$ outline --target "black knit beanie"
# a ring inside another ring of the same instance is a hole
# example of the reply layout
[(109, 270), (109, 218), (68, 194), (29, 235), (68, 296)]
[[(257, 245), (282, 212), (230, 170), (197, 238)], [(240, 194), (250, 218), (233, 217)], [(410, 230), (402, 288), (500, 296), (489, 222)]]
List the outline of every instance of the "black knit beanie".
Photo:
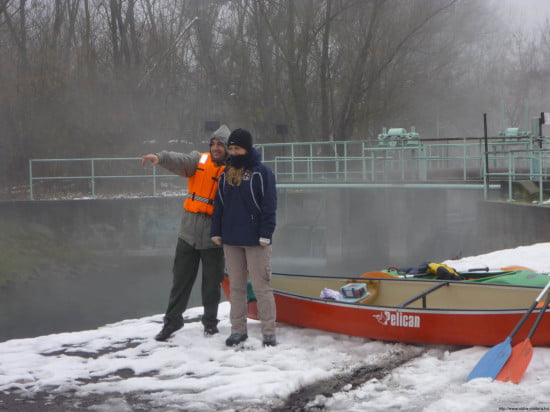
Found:
[(248, 153), (252, 148), (252, 136), (250, 132), (244, 129), (239, 128), (232, 131), (229, 137), (227, 142), (227, 146), (235, 145), (244, 148)]

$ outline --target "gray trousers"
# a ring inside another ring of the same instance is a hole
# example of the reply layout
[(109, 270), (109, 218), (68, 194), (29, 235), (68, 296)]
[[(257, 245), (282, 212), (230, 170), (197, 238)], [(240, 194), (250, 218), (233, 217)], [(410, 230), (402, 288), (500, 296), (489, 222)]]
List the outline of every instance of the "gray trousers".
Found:
[(230, 314), (231, 328), (231, 333), (247, 333), (247, 315), (248, 311), (247, 292), (247, 281), (250, 279), (256, 297), (262, 334), (275, 334), (276, 307), (272, 288), (270, 282), (272, 274), (271, 265), (272, 246), (236, 246), (224, 245), (224, 251), (226, 267), (229, 275), (231, 304)]

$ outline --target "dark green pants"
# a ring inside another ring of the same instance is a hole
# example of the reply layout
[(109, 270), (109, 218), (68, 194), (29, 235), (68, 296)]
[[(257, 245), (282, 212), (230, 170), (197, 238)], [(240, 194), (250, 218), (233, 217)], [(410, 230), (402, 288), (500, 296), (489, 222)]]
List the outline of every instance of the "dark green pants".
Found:
[(173, 282), (170, 294), (168, 307), (165, 314), (164, 323), (172, 323), (180, 326), (183, 322), (182, 313), (186, 310), (193, 286), (196, 280), (200, 262), (202, 265), (202, 278), (201, 293), (204, 310), (202, 321), (203, 325), (214, 325), (218, 323), (217, 314), (221, 293), (221, 285), (224, 275), (224, 257), (222, 248), (196, 249), (182, 239), (178, 239), (173, 267)]

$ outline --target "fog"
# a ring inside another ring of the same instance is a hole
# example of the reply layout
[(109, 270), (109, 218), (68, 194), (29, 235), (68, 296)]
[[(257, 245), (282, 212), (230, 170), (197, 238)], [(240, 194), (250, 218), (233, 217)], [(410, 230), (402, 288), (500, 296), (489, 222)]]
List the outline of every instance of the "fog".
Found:
[(526, 33), (531, 35), (543, 26), (550, 17), (550, 2), (543, 0), (499, 0), (494, 2), (494, 7), (502, 16), (504, 23), (511, 25), (512, 30), (516, 30), (519, 32)]
[(21, 9), (16, 1), (8, 1), (0, 10), (0, 122), (0, 199), (20, 199), (26, 196), (29, 158), (57, 158), (136, 156), (144, 151), (144, 142), (151, 142), (147, 148), (157, 151), (165, 148), (171, 141), (186, 142), (181, 148), (197, 147), (208, 135), (207, 125), (216, 122), (226, 123), (232, 128), (243, 126), (251, 129), (258, 142), (291, 141), (367, 140), (373, 143), (383, 127), (416, 127), (422, 138), (476, 136), (483, 134), (481, 114), (488, 113), (490, 135), (497, 135), (501, 126), (530, 128), (523, 123), (525, 102), (529, 103), (529, 118), (547, 109), (550, 103), (547, 91), (549, 58), (546, 21), (550, 6), (544, 0), (388, 0), (380, 2), (333, 2), (314, 0), (287, 7), (284, 1), (260, 1), (245, 7), (245, 3), (208, 0), (200, 2), (129, 2), (117, 0), (108, 8), (103, 0), (84, 2), (44, 2), (38, 7), (27, 1)]
[[(134, 206), (122, 200), (99, 211), (90, 206), (74, 210), (52, 200), (27, 211), (29, 158), (131, 157), (168, 148), (172, 150), (202, 150), (211, 131), (205, 126), (211, 121), (251, 129), (258, 143), (285, 141), (367, 140), (374, 144), (383, 127), (416, 127), (422, 138), (482, 136), (482, 113), (489, 114), (489, 134), (497, 135), (502, 125), (524, 127), (524, 108), (527, 101), (530, 118), (550, 108), (547, 85), (550, 45), (547, 39), (550, 2), (543, 0), (453, 0), (387, 1), (375, 15), (368, 2), (337, 2), (342, 9), (327, 10), (328, 1), (305, 2), (296, 8), (279, 7), (279, 1), (261, 2), (264, 8), (239, 9), (240, 2), (162, 2), (166, 8), (138, 9), (147, 2), (111, 2), (120, 6), (101, 13), (103, 1), (97, 0), (87, 14), (81, 1), (71, 13), (66, 2), (46, 2), (37, 7), (18, 8), (19, 2), (8, 1), (0, 10), (0, 178), (0, 200), (12, 211), (0, 214), (0, 308), (0, 339), (88, 328), (117, 320), (163, 312), (167, 303), (180, 200), (163, 210), (149, 207), (163, 232), (161, 248), (143, 226)], [(477, 237), (479, 194), (455, 192), (400, 192), (391, 189), (367, 193), (358, 190), (285, 193), (281, 196), (273, 261), (275, 272), (349, 275), (392, 266), (414, 265), (427, 260), (445, 260), (485, 252)], [(114, 13), (137, 24), (108, 26)], [(62, 185), (53, 188), (51, 197), (65, 195)], [(374, 41), (368, 43), (371, 17)], [(66, 255), (53, 247), (62, 241)], [(311, 39), (310, 43), (294, 43), (294, 39)], [(78, 31), (74, 27), (88, 27), (94, 32)], [(24, 233), (12, 230), (13, 221)], [(195, 293), (190, 304), (199, 304)], [(197, 15), (198, 23), (188, 26)]]

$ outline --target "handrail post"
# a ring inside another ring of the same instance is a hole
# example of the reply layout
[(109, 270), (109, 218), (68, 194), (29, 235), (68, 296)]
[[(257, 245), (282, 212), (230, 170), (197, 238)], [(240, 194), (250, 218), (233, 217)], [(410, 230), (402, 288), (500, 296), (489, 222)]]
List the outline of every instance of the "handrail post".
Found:
[(152, 168), (153, 178), (153, 196), (155, 196), (155, 198), (157, 194), (156, 189), (156, 167), (154, 167)]
[(376, 157), (376, 152), (372, 150), (370, 150), (371, 156), (371, 181), (375, 181), (376, 177), (376, 162), (377, 164)]
[(295, 167), (294, 162), (295, 164), (294, 155), (294, 143), (291, 143), (291, 180), (294, 181), (295, 181)]
[(344, 181), (347, 181), (348, 177), (348, 141), (344, 142)]
[(95, 197), (95, 179), (94, 162), (94, 158), (92, 158), (91, 161), (91, 185), (92, 197), (96, 198)]
[(336, 142), (333, 143), (333, 148), (335, 156), (335, 175), (337, 179), (338, 179), (340, 172), (340, 167), (338, 150), (338, 146)]
[(489, 178), (489, 151), (488, 142), (487, 119), (487, 114), (485, 113), (484, 112), (483, 117), (484, 136), (485, 150), (485, 182), (484, 180), (485, 186), (485, 200), (489, 199), (488, 198), (489, 186), (490, 183)]
[(418, 156), (418, 160), (419, 180), (422, 181), (427, 181), (427, 177), (428, 161), (426, 151), (426, 147), (421, 142), (419, 146)]
[(405, 174), (406, 162), (406, 157), (405, 148), (400, 148), (402, 149), (398, 149), (400, 163), (401, 171), (401, 180), (404, 181), (405, 181), (405, 177), (406, 173)]
[(483, 186), (484, 200), (488, 200), (488, 193), (487, 186), (488, 188), (487, 181), (487, 175), (485, 162), (482, 161), (481, 163), (481, 167), (483, 175)]
[(536, 164), (537, 160), (535, 156), (535, 149), (533, 144), (532, 143), (532, 139), (530, 139), (529, 152), (529, 161), (530, 173), (530, 177), (531, 181), (536, 179), (536, 174), (539, 169), (538, 165)]
[(539, 162), (539, 204), (543, 204), (543, 175), (542, 160), (543, 162), (542, 154), (542, 150), (538, 150)]
[(515, 171), (513, 168), (514, 166), (514, 160), (512, 156), (512, 152), (509, 152), (508, 155), (508, 201), (510, 202), (514, 200), (512, 196), (513, 185), (512, 184), (513, 175)]
[(307, 166), (307, 175), (306, 179), (309, 181), (313, 181), (313, 171), (314, 167), (313, 166), (314, 162), (313, 151), (313, 145), (311, 142), (308, 144), (309, 148), (309, 155), (306, 162)]
[(464, 136), (463, 141), (463, 180), (466, 181), (467, 179), (467, 150), (468, 150), (466, 138)]
[(33, 179), (32, 164), (33, 160), (31, 159), (29, 159), (29, 193), (31, 202), (33, 199), (34, 201), (33, 192)]
[(362, 166), (362, 180), (366, 180), (366, 164), (365, 147), (365, 143), (363, 140), (361, 143), (361, 148)]

